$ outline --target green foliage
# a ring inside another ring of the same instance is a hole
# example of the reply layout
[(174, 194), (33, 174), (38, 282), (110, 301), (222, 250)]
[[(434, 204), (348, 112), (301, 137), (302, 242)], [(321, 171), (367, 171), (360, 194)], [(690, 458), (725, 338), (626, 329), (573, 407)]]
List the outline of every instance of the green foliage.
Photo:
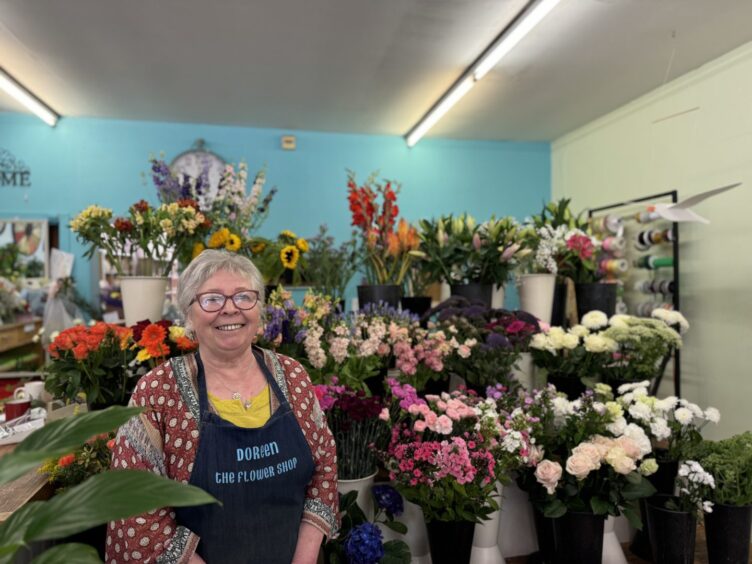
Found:
[(709, 492), (711, 501), (715, 503), (738, 506), (752, 505), (752, 432), (749, 431), (721, 441), (704, 441), (695, 447), (689, 454), (691, 458), (698, 461), (706, 471), (713, 475), (715, 482), (715, 489)]
[(421, 506), (425, 517), (427, 521), (470, 521), (478, 523), (488, 519), (490, 514), (498, 509), (499, 505), (494, 495), (496, 484), (492, 481), (484, 486), (474, 482), (466, 484), (459, 484), (452, 476), (435, 481), (433, 487), (423, 484), (408, 486), (397, 484), (397, 488), (406, 500)]
[(343, 299), (347, 285), (359, 267), (360, 261), (356, 242), (353, 238), (344, 242), (337, 247), (334, 242), (334, 237), (327, 235), (327, 225), (320, 225), (319, 233), (308, 241), (309, 247), (307, 264), (304, 275), (306, 280), (315, 290), (338, 300)]
[(571, 199), (563, 198), (557, 201), (552, 201), (544, 205), (539, 215), (532, 216), (531, 220), (534, 227), (541, 227), (548, 225), (554, 228), (562, 226), (572, 229), (580, 229), (587, 232), (589, 224), (584, 211), (575, 216), (570, 208)]
[[(46, 502), (29, 502), (0, 525), (0, 564), (13, 562), (16, 552), (33, 541), (60, 539), (113, 520), (134, 516), (156, 508), (187, 506), (217, 502), (214, 498), (198, 488), (142, 471), (120, 470), (98, 474)], [(142, 411), (138, 408), (113, 407), (106, 410), (84, 414), (53, 422), (33, 433), (16, 447), (14, 451), (0, 459), (0, 484), (5, 483), (27, 472), (43, 460), (68, 452), (92, 435), (107, 432)], [(60, 545), (40, 560), (44, 562), (93, 562), (92, 553), (79, 545)]]

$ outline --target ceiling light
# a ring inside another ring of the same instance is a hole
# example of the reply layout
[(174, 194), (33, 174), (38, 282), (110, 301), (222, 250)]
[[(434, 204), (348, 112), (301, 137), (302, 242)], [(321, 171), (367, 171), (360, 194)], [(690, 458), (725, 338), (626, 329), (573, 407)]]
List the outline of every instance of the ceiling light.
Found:
[(408, 133), (405, 137), (408, 147), (414, 146), (449, 109), (454, 105), (482, 78), (508, 53), (558, 4), (561, 0), (534, 0), (515, 19), (484, 51), (454, 84)]
[(11, 76), (4, 69), (0, 68), (0, 90), (4, 91), (36, 115), (51, 127), (55, 126), (60, 116), (40, 100), (31, 92), (19, 83)]

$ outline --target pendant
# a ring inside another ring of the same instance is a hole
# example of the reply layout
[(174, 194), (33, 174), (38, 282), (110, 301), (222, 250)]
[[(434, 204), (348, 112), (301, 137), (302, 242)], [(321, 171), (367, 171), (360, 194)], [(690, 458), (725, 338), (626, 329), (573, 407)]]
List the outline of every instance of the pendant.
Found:
[(232, 395), (232, 399), (235, 400), (241, 400), (242, 398), (241, 394), (238, 392), (234, 392)]
[(248, 401), (244, 403), (244, 407), (247, 411), (251, 406), (251, 403), (252, 402)]

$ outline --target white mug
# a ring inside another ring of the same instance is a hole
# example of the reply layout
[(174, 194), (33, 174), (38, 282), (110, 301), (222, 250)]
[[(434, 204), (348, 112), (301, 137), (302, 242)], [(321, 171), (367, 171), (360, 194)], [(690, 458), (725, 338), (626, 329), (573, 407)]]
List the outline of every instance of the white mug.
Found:
[(40, 400), (45, 388), (44, 382), (40, 381), (33, 381), (27, 383), (22, 387), (17, 388), (14, 392), (14, 399), (27, 399)]

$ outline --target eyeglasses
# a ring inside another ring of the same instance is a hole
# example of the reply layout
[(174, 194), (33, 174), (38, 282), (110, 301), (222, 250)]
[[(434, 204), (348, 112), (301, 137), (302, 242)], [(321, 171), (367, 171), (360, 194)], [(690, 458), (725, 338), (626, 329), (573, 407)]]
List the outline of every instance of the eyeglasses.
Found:
[(217, 312), (224, 308), (227, 299), (231, 299), (234, 305), (241, 310), (252, 310), (259, 300), (259, 292), (254, 290), (243, 290), (229, 296), (220, 293), (212, 292), (198, 294), (191, 303), (197, 302), (202, 310), (209, 313)]

